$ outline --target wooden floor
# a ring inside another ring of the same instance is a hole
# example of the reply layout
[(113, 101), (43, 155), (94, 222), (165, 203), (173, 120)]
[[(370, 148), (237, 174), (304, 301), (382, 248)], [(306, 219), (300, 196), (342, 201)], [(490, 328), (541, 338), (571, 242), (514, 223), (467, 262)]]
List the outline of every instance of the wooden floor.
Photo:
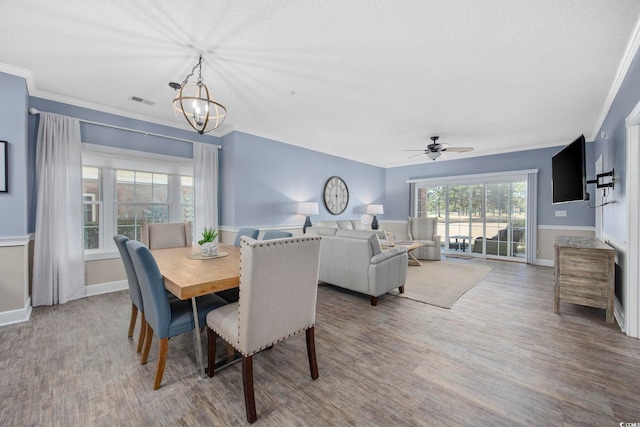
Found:
[[(456, 260), (492, 264), (495, 269), (448, 310), (389, 295), (379, 298), (377, 307), (370, 306), (368, 297), (324, 285), (319, 287), (316, 332), (316, 341), (320, 378), (314, 382), (310, 378), (303, 333), (253, 357), (258, 426), (458, 426), (550, 426), (567, 425), (617, 426), (621, 422), (640, 422), (640, 340), (626, 337), (616, 325), (605, 324), (604, 311), (561, 303), (561, 314), (553, 314), (553, 269), (506, 262)], [(196, 374), (192, 334), (171, 339), (162, 388), (152, 391), (157, 352), (156, 340), (147, 366), (140, 366), (134, 340), (126, 338), (130, 305), (126, 291), (84, 298), (61, 306), (36, 308), (29, 322), (0, 328), (0, 424), (4, 426), (239, 425), (246, 423), (239, 363), (218, 372), (214, 378), (199, 378)]]

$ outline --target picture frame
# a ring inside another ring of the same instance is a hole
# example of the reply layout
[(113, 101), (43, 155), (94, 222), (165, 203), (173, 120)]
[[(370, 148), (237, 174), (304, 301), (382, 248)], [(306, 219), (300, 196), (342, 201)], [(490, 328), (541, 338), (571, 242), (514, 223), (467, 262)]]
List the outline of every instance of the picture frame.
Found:
[(4, 193), (8, 192), (8, 141), (0, 141), (0, 193)]

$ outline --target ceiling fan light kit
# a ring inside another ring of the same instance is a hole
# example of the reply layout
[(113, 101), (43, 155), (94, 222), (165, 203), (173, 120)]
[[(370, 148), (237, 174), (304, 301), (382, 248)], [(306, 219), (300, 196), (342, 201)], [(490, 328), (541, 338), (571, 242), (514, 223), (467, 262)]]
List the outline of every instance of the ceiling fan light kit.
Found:
[(428, 158), (434, 161), (438, 158), (440, 157), (440, 152), (436, 151), (430, 151), (426, 153)]
[(422, 153), (409, 157), (410, 158), (416, 157), (425, 154), (430, 160), (434, 161), (439, 158), (447, 158), (445, 152), (468, 152), (474, 149), (471, 147), (451, 147), (447, 144), (436, 143), (440, 136), (433, 136), (429, 138), (432, 140), (432, 143), (427, 146), (427, 149), (413, 150), (403, 150), (406, 151), (421, 151)]
[[(170, 81), (169, 86), (176, 90), (180, 90), (179, 94), (173, 101), (173, 107), (177, 116), (179, 111), (184, 117), (192, 128), (200, 134), (211, 132), (219, 127), (225, 120), (227, 110), (223, 105), (213, 99), (208, 88), (203, 82), (201, 70), (204, 60), (201, 54), (197, 63), (181, 84)], [(197, 82), (188, 84), (188, 80), (198, 69), (198, 77)]]

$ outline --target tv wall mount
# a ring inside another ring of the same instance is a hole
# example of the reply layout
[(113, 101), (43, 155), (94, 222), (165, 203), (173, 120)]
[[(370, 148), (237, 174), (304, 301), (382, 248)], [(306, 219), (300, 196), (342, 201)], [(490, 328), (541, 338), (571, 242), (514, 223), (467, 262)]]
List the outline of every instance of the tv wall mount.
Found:
[[(614, 168), (611, 171), (603, 173), (597, 174), (595, 180), (587, 180), (586, 183), (589, 184), (596, 184), (596, 188), (606, 188), (610, 187), (610, 188), (614, 189), (615, 178), (614, 173)], [(604, 182), (608, 176), (610, 179), (606, 182)]]

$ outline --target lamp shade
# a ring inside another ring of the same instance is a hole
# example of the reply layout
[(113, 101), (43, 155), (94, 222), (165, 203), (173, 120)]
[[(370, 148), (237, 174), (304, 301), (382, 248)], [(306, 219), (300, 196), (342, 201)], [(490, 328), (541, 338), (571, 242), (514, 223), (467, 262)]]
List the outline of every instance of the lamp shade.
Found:
[(369, 214), (375, 215), (378, 214), (383, 214), (383, 205), (369, 205), (368, 204), (366, 213)]
[(316, 202), (300, 202), (298, 205), (297, 214), (304, 215), (317, 215), (319, 214), (318, 203)]

